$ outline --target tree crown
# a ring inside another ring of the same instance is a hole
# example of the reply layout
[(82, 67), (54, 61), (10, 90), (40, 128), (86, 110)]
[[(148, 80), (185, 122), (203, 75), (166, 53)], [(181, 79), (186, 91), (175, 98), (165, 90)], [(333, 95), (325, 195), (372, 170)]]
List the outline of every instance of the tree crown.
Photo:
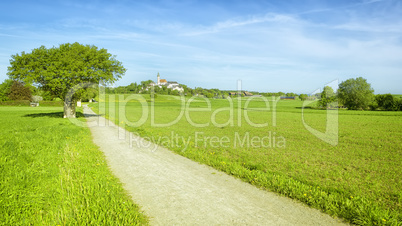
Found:
[(67, 93), (71, 88), (80, 83), (85, 82), (97, 83), (102, 82), (106, 84), (113, 83), (123, 76), (126, 70), (118, 60), (104, 49), (100, 49), (92, 45), (84, 45), (77, 43), (66, 43), (59, 46), (48, 49), (43, 46), (33, 49), (31, 53), (24, 53), (12, 55), (8, 69), (8, 74), (11, 79), (18, 80), (38, 84), (42, 89), (50, 92), (54, 95), (64, 100)]
[(367, 83), (367, 80), (361, 77), (354, 79), (349, 79), (339, 84), (338, 95), (339, 98), (345, 106), (350, 109), (366, 109), (373, 99), (373, 95), (374, 91), (369, 83)]

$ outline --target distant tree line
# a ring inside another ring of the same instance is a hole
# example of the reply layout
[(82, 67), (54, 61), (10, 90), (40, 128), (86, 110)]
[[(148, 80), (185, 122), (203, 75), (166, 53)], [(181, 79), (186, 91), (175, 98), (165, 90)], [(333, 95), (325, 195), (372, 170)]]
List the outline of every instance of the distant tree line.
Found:
[[(106, 93), (109, 94), (150, 94), (153, 90), (148, 86), (154, 81), (150, 80), (145, 81), (141, 81), (140, 83), (132, 83), (128, 86), (108, 87), (106, 89)], [(182, 93), (187, 96), (192, 96), (196, 95), (201, 96), (208, 98), (227, 98), (230, 92), (238, 93), (238, 90), (220, 90), (215, 88), (213, 89), (207, 89), (199, 87), (191, 88), (183, 84), (179, 84), (184, 90)], [(298, 97), (299, 95), (295, 93), (289, 92), (291, 93), (277, 92), (253, 92), (249, 92), (255, 95), (261, 95), (267, 97), (273, 96), (277, 96)], [(157, 94), (168, 95), (180, 95), (179, 91), (170, 89), (165, 86), (160, 87), (154, 86), (153, 92)], [(301, 95), (306, 95), (305, 93)]]
[(367, 81), (367, 80), (361, 77), (355, 78), (357, 79), (352, 78), (345, 81), (339, 84), (339, 87), (336, 93), (334, 91), (331, 87), (327, 86), (325, 87), (319, 96), (318, 106), (324, 108), (340, 107), (344, 107), (350, 110), (375, 110), (398, 111), (402, 111), (402, 98), (397, 98), (390, 94), (382, 94), (374, 95), (374, 90), (371, 86)]
[(295, 93), (289, 92), (290, 93), (278, 92), (267, 92), (265, 93), (258, 93), (261, 95), (266, 97), (275, 96), (279, 96), (294, 97), (298, 97), (299, 95)]
[(390, 94), (379, 94), (375, 96), (375, 100), (370, 106), (369, 104), (370, 109), (374, 110), (379, 109), (379, 110), (394, 111), (402, 111), (402, 98), (399, 98), (399, 99)]
[[(181, 95), (181, 93), (177, 90), (170, 89), (165, 86), (159, 87), (160, 86), (155, 86), (151, 88), (149, 84), (153, 82), (151, 79), (146, 81), (142, 81), (139, 83), (132, 83), (127, 86), (119, 86), (114, 88), (110, 87), (106, 87), (106, 93), (109, 94), (151, 94), (152, 91), (156, 94), (167, 95)], [(217, 89), (206, 89), (199, 87), (194, 88), (194, 89), (187, 86), (183, 84), (180, 84), (184, 91), (183, 90), (182, 94), (188, 96), (192, 96), (197, 95), (209, 98), (225, 98), (228, 96), (228, 92)]]

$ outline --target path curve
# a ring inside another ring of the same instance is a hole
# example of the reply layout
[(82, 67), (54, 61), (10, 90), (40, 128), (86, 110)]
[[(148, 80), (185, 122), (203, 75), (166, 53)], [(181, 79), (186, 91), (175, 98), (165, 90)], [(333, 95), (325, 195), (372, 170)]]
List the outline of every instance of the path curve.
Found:
[(159, 146), (155, 151), (152, 147), (137, 147), (142, 138), (137, 137), (101, 116), (97, 116), (90, 108), (84, 105), (84, 113), (87, 118), (87, 123), (92, 133), (94, 143), (104, 152), (109, 166), (122, 183), (127, 191), (150, 219), (150, 225), (342, 225), (342, 222), (322, 213), (318, 210), (310, 208), (300, 203), (273, 193), (262, 190), (240, 180), (205, 165), (199, 164)]

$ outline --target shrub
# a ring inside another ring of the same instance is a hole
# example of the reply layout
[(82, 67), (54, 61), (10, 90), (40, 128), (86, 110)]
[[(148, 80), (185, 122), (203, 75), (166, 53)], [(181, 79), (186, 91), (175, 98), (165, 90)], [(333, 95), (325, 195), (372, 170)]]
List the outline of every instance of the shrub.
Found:
[(381, 110), (392, 111), (400, 110), (397, 108), (399, 108), (398, 104), (400, 101), (396, 99), (390, 94), (379, 94), (375, 96), (375, 100), (378, 106)]
[(375, 101), (373, 101), (369, 106), (370, 110), (374, 110), (373, 111), (378, 109), (378, 103)]
[(395, 100), (395, 104), (397, 112), (398, 111), (402, 111), (402, 98)]
[(5, 106), (28, 106), (30, 105), (30, 101), (28, 100), (17, 100), (15, 101), (4, 101), (0, 102), (0, 105)]
[(0, 85), (0, 101), (8, 101), (9, 99), (10, 89), (13, 83), (13, 80), (9, 79), (7, 79), (1, 84)]
[(23, 84), (23, 83), (15, 80), (10, 88), (10, 92), (8, 96), (9, 99), (12, 100), (31, 100), (32, 96), (31, 91), (31, 89)]

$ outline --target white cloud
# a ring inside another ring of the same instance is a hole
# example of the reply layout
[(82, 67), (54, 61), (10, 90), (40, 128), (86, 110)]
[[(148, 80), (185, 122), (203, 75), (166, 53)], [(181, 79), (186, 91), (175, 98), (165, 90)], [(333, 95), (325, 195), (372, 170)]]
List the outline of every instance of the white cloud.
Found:
[(11, 34), (1, 33), (0, 32), (0, 36), (7, 37), (20, 38), (21, 36)]
[(363, 22), (352, 22), (344, 24), (337, 25), (332, 28), (337, 29), (352, 31), (356, 32), (357, 31), (367, 32), (374, 33), (395, 33), (402, 34), (402, 24), (373, 24), (367, 21)]
[(194, 28), (194, 30), (187, 32), (183, 33), (184, 36), (194, 36), (221, 32), (231, 28), (241, 27), (244, 26), (264, 23), (267, 22), (282, 23), (286, 23), (297, 22), (297, 20), (292, 17), (287, 15), (275, 14), (270, 13), (263, 16), (252, 16), (248, 18), (244, 19), (245, 18), (239, 19), (232, 19), (220, 22), (208, 27), (203, 26)]

